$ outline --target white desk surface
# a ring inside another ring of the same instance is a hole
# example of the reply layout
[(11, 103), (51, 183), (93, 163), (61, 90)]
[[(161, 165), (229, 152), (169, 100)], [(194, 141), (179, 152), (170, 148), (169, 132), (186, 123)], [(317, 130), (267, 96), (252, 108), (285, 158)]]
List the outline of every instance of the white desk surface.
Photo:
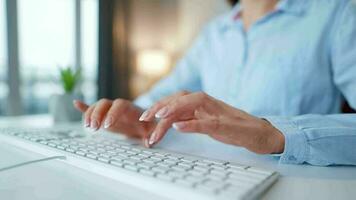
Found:
[[(318, 199), (329, 200), (340, 199), (356, 199), (356, 167), (341, 166), (333, 167), (318, 167), (306, 165), (286, 165), (278, 164), (278, 160), (274, 157), (258, 155), (249, 152), (243, 149), (222, 144), (202, 135), (182, 134), (171, 132), (158, 147), (180, 152), (233, 161), (239, 163), (262, 167), (278, 171), (281, 175), (278, 181), (261, 198), (265, 200), (269, 199), (273, 200), (284, 199), (309, 199), (313, 200)], [(4, 199), (129, 199), (116, 192), (115, 188), (120, 187), (126, 187), (126, 190), (131, 190), (137, 193), (136, 189), (118, 183), (110, 179), (88, 172), (79, 169), (57, 161), (50, 161), (46, 162), (30, 165), (0, 173), (0, 197), (7, 197)], [(0, 168), (6, 166), (20, 162), (40, 158), (40, 155), (10, 146), (0, 141)], [(51, 127), (53, 124), (50, 118), (44, 114), (38, 116), (6, 118), (0, 116), (0, 128), (17, 126), (20, 127)], [(143, 191), (139, 191), (144, 196), (148, 194)], [(155, 199), (153, 197), (145, 199)]]

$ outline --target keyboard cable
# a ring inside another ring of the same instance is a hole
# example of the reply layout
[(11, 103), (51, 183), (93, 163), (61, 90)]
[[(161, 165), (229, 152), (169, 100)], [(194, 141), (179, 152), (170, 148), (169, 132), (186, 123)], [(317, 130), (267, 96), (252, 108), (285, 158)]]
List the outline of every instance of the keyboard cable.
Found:
[(20, 167), (31, 164), (47, 161), (52, 160), (58, 159), (65, 160), (66, 158), (66, 156), (51, 156), (53, 157), (48, 157), (40, 159), (33, 160), (24, 162), (9, 166), (1, 168), (0, 167), (0, 172), (6, 171), (9, 170)]

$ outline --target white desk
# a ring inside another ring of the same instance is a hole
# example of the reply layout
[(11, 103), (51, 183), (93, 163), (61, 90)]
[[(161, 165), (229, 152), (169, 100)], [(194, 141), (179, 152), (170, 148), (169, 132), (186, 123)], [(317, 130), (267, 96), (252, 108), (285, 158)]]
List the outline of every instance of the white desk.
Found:
[[(158, 147), (180, 152), (234, 161), (240, 163), (276, 170), (282, 174), (279, 180), (261, 199), (282, 199), (328, 199), (332, 200), (337, 199), (356, 199), (356, 167), (317, 167), (305, 165), (280, 165), (274, 157), (256, 155), (239, 148), (225, 145), (214, 141), (207, 137), (199, 135), (190, 135), (171, 132)], [(116, 192), (115, 188), (120, 187), (125, 187), (130, 190), (140, 193), (142, 197), (147, 199), (147, 192), (142, 191), (138, 192), (133, 188), (124, 185), (120, 185), (114, 181), (76, 168), (57, 161), (49, 161), (49, 162), (30, 165), (0, 173), (0, 197), (4, 197), (4, 199), (100, 199), (129, 199)], [(16, 148), (0, 142), (0, 167), (7, 166), (16, 163), (41, 157), (39, 155)], [(0, 118), (0, 127), (18, 126), (35, 127), (48, 127), (52, 126), (52, 122), (48, 116), (5, 118)]]

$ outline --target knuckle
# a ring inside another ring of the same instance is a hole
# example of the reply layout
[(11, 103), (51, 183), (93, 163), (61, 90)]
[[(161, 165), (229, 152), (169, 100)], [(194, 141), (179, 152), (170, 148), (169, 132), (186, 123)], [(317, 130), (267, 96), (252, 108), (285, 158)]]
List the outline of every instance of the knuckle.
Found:
[(126, 100), (122, 99), (115, 99), (114, 102), (115, 105), (121, 105), (126, 103)]
[(152, 110), (156, 110), (164, 106), (164, 103), (161, 101), (157, 102), (152, 108)]
[(96, 112), (92, 113), (92, 114), (90, 118), (93, 119), (99, 119), (103, 116), (99, 113), (97, 112)]
[(105, 98), (103, 98), (99, 100), (98, 103), (101, 104), (105, 104), (110, 102), (110, 100)]
[(93, 106), (90, 106), (84, 114), (86, 117), (90, 116), (95, 107), (95, 105), (91, 105)]
[(197, 96), (202, 99), (204, 99), (208, 96), (203, 92), (197, 92)]

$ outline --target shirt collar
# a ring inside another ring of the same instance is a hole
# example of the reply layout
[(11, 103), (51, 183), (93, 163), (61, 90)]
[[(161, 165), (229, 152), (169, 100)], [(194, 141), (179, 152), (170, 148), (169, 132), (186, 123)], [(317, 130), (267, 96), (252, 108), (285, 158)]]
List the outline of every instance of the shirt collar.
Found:
[[(285, 13), (290, 14), (297, 16), (301, 16), (304, 12), (306, 9), (308, 0), (281, 0), (277, 3), (276, 7), (276, 11), (280, 11)], [(240, 14), (241, 14), (242, 8), (240, 4), (240, 2), (233, 7), (231, 11), (227, 14), (225, 22), (225, 26), (233, 26), (236, 20), (238, 19)]]

